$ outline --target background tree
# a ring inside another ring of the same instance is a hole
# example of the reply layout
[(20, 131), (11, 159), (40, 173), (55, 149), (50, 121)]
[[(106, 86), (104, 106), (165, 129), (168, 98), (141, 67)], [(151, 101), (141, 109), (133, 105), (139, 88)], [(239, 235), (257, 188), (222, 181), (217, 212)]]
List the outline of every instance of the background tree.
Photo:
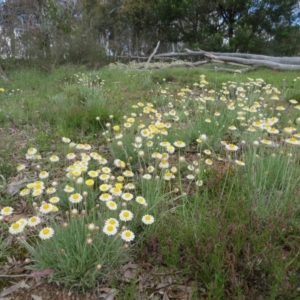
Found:
[(180, 0), (76, 0), (72, 1), (56, 0), (6, 0), (0, 3), (0, 19), (1, 33), (0, 54), (6, 57), (18, 58), (47, 62), (51, 65), (66, 62), (86, 63), (96, 61), (104, 61), (106, 57), (116, 57), (120, 55), (149, 55), (160, 40), (160, 52), (177, 51), (185, 47), (195, 49), (200, 48), (208, 51), (245, 52), (275, 55), (294, 55), (300, 52), (300, 35), (299, 0)]

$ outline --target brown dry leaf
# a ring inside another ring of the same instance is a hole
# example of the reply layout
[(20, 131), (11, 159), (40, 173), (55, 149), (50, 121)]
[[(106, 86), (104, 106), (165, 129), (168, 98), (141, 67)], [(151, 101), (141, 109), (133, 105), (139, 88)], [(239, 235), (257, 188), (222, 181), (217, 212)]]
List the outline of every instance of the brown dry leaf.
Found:
[(158, 290), (163, 289), (170, 286), (170, 284), (166, 282), (165, 283), (161, 283), (156, 286), (157, 291)]
[(10, 217), (9, 223), (14, 223), (23, 218), (27, 219), (28, 217), (28, 215), (22, 214), (15, 214), (11, 219)]
[(16, 291), (21, 288), (26, 288), (26, 289), (30, 288), (30, 286), (26, 284), (24, 280), (23, 280), (19, 282), (6, 289), (5, 289), (0, 293), (0, 297), (3, 297), (12, 293)]
[(23, 272), (27, 270), (22, 266), (20, 265), (15, 265), (10, 271), (11, 274), (15, 275), (25, 273)]
[(143, 293), (144, 291), (144, 286), (145, 282), (143, 281), (145, 281), (142, 275), (139, 275), (138, 282), (138, 289), (140, 293)]
[(178, 285), (180, 286), (175, 286), (169, 289), (167, 293), (169, 297), (169, 298), (176, 299), (187, 299), (188, 297), (187, 290), (186, 286), (182, 285)]
[(20, 188), (24, 186), (24, 184), (31, 182), (33, 180), (32, 178), (22, 177), (21, 173), (20, 175), (19, 173), (16, 177), (12, 178), (12, 180), (8, 185), (6, 190), (8, 194), (13, 195), (17, 194), (19, 192)]
[(31, 296), (33, 300), (42, 300), (42, 298), (36, 295), (32, 294)]
[(129, 263), (127, 264), (122, 266), (121, 270), (123, 274), (126, 281), (130, 281), (129, 280), (137, 277), (137, 271), (138, 265), (136, 264)]
[(6, 247), (10, 247), (12, 243), (14, 237), (12, 236), (14, 235), (8, 235), (4, 241), (3, 241)]
[(12, 257), (7, 256), (7, 262), (10, 264), (14, 264), (16, 261), (14, 257), (10, 258)]
[(107, 288), (100, 288), (99, 290), (100, 294), (99, 295), (99, 299), (104, 300), (114, 300), (116, 295), (119, 292), (115, 289)]
[(168, 295), (166, 291), (163, 296), (162, 300), (169, 300), (170, 298), (169, 299)]
[(148, 298), (148, 300), (158, 300), (161, 298), (157, 296), (156, 297), (156, 293), (158, 292), (153, 292)]
[(173, 283), (173, 279), (171, 275), (167, 275), (169, 276), (166, 276), (167, 282), (171, 285)]

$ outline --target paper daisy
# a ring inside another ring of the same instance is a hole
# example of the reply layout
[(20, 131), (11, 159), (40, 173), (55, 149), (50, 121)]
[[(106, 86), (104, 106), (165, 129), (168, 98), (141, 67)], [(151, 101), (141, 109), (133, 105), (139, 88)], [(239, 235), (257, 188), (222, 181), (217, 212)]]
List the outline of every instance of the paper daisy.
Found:
[[(117, 181), (119, 182), (123, 182), (125, 180), (124, 176), (117, 176)], [(115, 185), (116, 187), (118, 186), (116, 185)]]
[(133, 213), (131, 211), (127, 210), (122, 210), (119, 215), (120, 220), (123, 221), (131, 221), (133, 218)]
[(13, 208), (8, 206), (7, 206), (3, 208), (2, 209), (0, 213), (2, 216), (8, 216), (12, 214), (13, 212)]
[(267, 129), (267, 132), (271, 134), (278, 134), (279, 132), (279, 130), (273, 127), (271, 127)]
[(175, 147), (174, 147), (171, 145), (166, 148), (166, 149), (169, 154), (173, 154), (175, 151)]
[(270, 140), (264, 139), (260, 141), (262, 144), (268, 145), (272, 145), (274, 143)]
[(212, 150), (206, 149), (203, 151), (206, 155), (211, 155), (212, 152), (210, 151)]
[(40, 196), (43, 192), (44, 191), (40, 188), (34, 188), (32, 192), (32, 196), (35, 197), (36, 197)]
[(235, 162), (236, 164), (241, 166), (245, 166), (245, 163), (244, 162), (239, 160), (235, 160)]
[(146, 144), (148, 147), (152, 147), (153, 146), (153, 142), (150, 140), (149, 141), (148, 140)]
[(108, 224), (104, 226), (103, 231), (105, 234), (110, 235), (108, 236), (115, 235), (117, 232), (117, 227), (113, 225), (109, 224)]
[(147, 225), (149, 225), (153, 223), (154, 223), (154, 217), (152, 215), (146, 214), (148, 215), (144, 215), (142, 218), (142, 222)]
[(84, 146), (83, 144), (79, 143), (76, 145), (76, 149), (81, 150), (83, 150)]
[(134, 173), (132, 171), (128, 170), (127, 170), (123, 172), (123, 175), (126, 177), (133, 177), (134, 175)]
[(103, 184), (101, 185), (100, 185), (99, 189), (101, 190), (99, 191), (105, 192), (111, 189), (113, 187), (111, 185), (107, 184)]
[(32, 147), (28, 149), (27, 154), (28, 155), (35, 155), (37, 153), (37, 149)]
[(110, 219), (106, 220), (105, 225), (112, 225), (116, 227), (117, 229), (119, 226), (119, 221), (117, 219), (113, 218), (108, 218)]
[(195, 170), (195, 167), (192, 165), (188, 165), (188, 170), (193, 171)]
[(88, 172), (88, 175), (93, 178), (97, 177), (99, 175), (97, 171), (94, 171), (92, 170)]
[(106, 201), (104, 202), (112, 200), (112, 198), (113, 198), (111, 194), (107, 193), (102, 193), (104, 194), (101, 194), (99, 198), (101, 201)]
[(49, 177), (49, 173), (46, 171), (41, 171), (39, 175), (40, 180), (41, 179), (44, 179)]
[(298, 141), (296, 138), (292, 137), (285, 140), (285, 142), (289, 144), (296, 145), (300, 145), (299, 139)]
[(46, 214), (52, 212), (53, 208), (53, 205), (50, 203), (45, 203), (41, 205), (39, 211), (44, 214)]
[(200, 187), (201, 186), (203, 185), (203, 181), (202, 180), (198, 180), (197, 182), (196, 180), (196, 185)]
[(121, 196), (123, 200), (128, 201), (132, 200), (133, 199), (133, 195), (130, 193), (123, 193), (125, 194), (121, 194), (123, 195)]
[(106, 174), (110, 174), (111, 173), (111, 169), (107, 167), (103, 167), (102, 170), (102, 172)]
[(49, 227), (46, 227), (44, 228), (40, 231), (39, 236), (42, 240), (50, 239), (54, 234), (54, 230), (53, 229)]
[(121, 237), (124, 241), (129, 242), (133, 241), (135, 237), (134, 233), (133, 232), (129, 230), (126, 230), (121, 233)]
[(111, 175), (106, 174), (102, 174), (99, 176), (100, 180), (105, 181), (109, 180), (110, 176)]
[(117, 208), (117, 204), (113, 201), (108, 201), (107, 200), (106, 205), (110, 210), (116, 210)]
[(91, 145), (90, 145), (86, 143), (83, 145), (83, 150), (86, 150), (87, 151), (91, 149)]
[(179, 141), (174, 142), (174, 146), (179, 147), (177, 148), (182, 148), (186, 146), (186, 145), (183, 141), (177, 140)]
[(85, 184), (90, 187), (94, 185), (94, 180), (93, 179), (89, 179), (85, 181)]
[(77, 193), (70, 195), (69, 200), (71, 203), (78, 203), (82, 201), (83, 197), (81, 194)]
[(28, 223), (27, 219), (23, 218), (20, 218), (16, 223), (20, 224), (20, 225), (25, 227)]
[(13, 223), (9, 228), (9, 233), (13, 234), (17, 234), (22, 232), (24, 229), (26, 227), (17, 222)]
[(33, 188), (36, 189), (45, 189), (45, 185), (43, 181), (39, 180), (37, 182), (36, 180), (33, 184)]
[(50, 203), (54, 204), (59, 202), (60, 200), (60, 198), (58, 197), (51, 197), (49, 200)]
[(169, 168), (169, 164), (167, 160), (162, 160), (159, 164), (159, 168), (165, 169)]
[(147, 170), (149, 173), (153, 173), (155, 169), (154, 166), (149, 166), (148, 165)]
[(110, 192), (115, 196), (121, 196), (122, 194), (122, 190), (120, 188), (116, 187), (115, 187), (111, 189), (110, 188)]
[(30, 189), (26, 188), (25, 188), (21, 190), (19, 194), (21, 195), (19, 196), (25, 196), (30, 194)]
[(141, 196), (137, 196), (135, 200), (136, 202), (143, 205), (147, 203), (146, 202), (145, 198)]
[(286, 133), (291, 134), (295, 131), (296, 131), (296, 128), (294, 127), (286, 127), (282, 130)]
[(75, 154), (71, 152), (72, 153), (68, 153), (67, 156), (67, 158), (68, 160), (72, 160), (76, 158), (76, 154)]
[(132, 183), (128, 183), (123, 187), (126, 189), (131, 190), (135, 189), (135, 185)]
[(125, 168), (126, 165), (125, 162), (119, 159), (115, 159), (117, 160), (114, 160), (114, 165), (117, 167), (121, 168)]
[(76, 169), (71, 172), (72, 177), (75, 176), (73, 177), (77, 177), (81, 176), (82, 172), (80, 169)]
[(41, 220), (38, 216), (34, 216), (28, 219), (28, 223), (27, 223), (29, 227), (34, 227), (40, 223), (41, 221)]
[(233, 144), (228, 144), (224, 147), (228, 150), (231, 151), (236, 151), (240, 148), (239, 147)]
[(49, 158), (51, 162), (58, 162), (59, 161), (59, 157), (57, 155), (53, 155)]
[(56, 188), (52, 187), (49, 187), (46, 191), (47, 194), (52, 194), (56, 192)]
[(74, 190), (74, 188), (68, 185), (66, 185), (64, 189), (64, 191), (68, 193), (72, 193)]
[(68, 138), (64, 137), (62, 137), (62, 141), (65, 143), (69, 143), (72, 141)]
[(212, 165), (212, 160), (210, 159), (206, 159), (205, 162), (207, 165)]
[(163, 176), (164, 180), (170, 181), (168, 180), (170, 180), (176, 176), (172, 175), (174, 174), (169, 171), (168, 171), (164, 174), (164, 178)]
[(27, 167), (26, 166), (25, 164), (18, 164), (17, 166), (17, 170), (18, 172), (23, 170)]
[(107, 159), (106, 159), (103, 157), (102, 157), (98, 160), (100, 165), (106, 165), (108, 163)]

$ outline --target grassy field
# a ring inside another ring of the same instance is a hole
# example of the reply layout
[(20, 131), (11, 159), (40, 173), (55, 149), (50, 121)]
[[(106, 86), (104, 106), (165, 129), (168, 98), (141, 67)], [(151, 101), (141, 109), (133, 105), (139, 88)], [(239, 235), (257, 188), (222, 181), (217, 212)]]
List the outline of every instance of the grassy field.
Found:
[(211, 65), (205, 69), (189, 68), (141, 71), (130, 67), (111, 66), (92, 71), (76, 66), (65, 66), (47, 73), (28, 68), (10, 70), (8, 74), (11, 80), (0, 84), (0, 275), (0, 286), (7, 287), (14, 274), (41, 275), (67, 289), (81, 293), (97, 293), (105, 299), (111, 291), (117, 299), (299, 299), (300, 192), (300, 78), (296, 72), (280, 72), (263, 68), (243, 74), (218, 72)]

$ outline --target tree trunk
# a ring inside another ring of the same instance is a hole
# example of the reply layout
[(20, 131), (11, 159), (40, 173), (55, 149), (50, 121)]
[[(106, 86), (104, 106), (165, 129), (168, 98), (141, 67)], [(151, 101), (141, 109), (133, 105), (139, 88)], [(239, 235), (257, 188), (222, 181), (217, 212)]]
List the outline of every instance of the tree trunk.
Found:
[(9, 79), (3, 70), (0, 64), (0, 78), (1, 78), (5, 81), (9, 81)]

